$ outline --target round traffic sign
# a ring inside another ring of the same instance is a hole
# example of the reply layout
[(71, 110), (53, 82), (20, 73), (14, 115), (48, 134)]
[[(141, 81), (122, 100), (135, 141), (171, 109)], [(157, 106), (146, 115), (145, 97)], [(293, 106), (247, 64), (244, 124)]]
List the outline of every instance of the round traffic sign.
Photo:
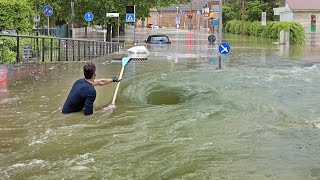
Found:
[(219, 45), (219, 51), (221, 54), (225, 54), (224, 55), (229, 53), (231, 49), (230, 45), (228, 43), (224, 42), (223, 43)]
[(84, 17), (86, 21), (90, 22), (91, 21), (94, 19), (94, 16), (92, 12), (87, 12)]
[(208, 38), (208, 42), (209, 40), (210, 44), (212, 44), (216, 41), (216, 37), (213, 35), (209, 35)]
[(48, 5), (47, 5), (43, 7), (42, 12), (46, 17), (49, 17), (53, 15), (53, 7), (52, 7)]

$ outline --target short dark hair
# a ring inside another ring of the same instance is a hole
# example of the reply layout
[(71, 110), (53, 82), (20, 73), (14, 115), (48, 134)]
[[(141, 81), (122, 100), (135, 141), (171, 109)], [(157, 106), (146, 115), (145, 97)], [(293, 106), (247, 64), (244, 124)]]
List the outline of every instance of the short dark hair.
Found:
[(83, 68), (83, 72), (84, 72), (85, 79), (91, 79), (93, 76), (96, 70), (96, 66), (93, 64), (95, 63), (89, 62), (85, 64)]

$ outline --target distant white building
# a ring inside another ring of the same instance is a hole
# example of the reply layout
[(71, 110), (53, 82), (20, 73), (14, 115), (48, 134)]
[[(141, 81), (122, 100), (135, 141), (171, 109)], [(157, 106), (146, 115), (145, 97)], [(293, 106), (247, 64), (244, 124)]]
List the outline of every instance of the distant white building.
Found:
[(320, 33), (320, 0), (285, 0), (285, 6), (277, 8), (274, 8), (274, 15), (279, 15), (280, 17), (280, 21), (291, 21), (300, 23), (304, 28), (305, 29), (305, 33)]

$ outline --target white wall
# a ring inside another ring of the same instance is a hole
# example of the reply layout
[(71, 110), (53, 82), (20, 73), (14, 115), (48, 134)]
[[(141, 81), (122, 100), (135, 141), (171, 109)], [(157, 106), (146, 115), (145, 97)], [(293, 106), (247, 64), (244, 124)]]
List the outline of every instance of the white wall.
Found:
[(278, 13), (280, 14), (280, 21), (293, 21), (294, 17), (293, 19), (293, 12), (291, 11), (285, 11), (287, 12), (282, 12)]

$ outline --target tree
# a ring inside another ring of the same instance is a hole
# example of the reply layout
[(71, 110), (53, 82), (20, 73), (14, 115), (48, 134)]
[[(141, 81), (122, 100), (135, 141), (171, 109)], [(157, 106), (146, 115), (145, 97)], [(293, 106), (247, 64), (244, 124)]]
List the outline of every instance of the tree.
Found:
[(22, 32), (29, 32), (31, 29), (32, 25), (33, 11), (31, 8), (30, 4), (25, 0), (9, 0), (11, 1), (5, 0), (0, 0), (0, 5), (1, 9), (0, 14), (0, 30), (9, 29), (13, 29)]
[(257, 21), (261, 21), (261, 16), (262, 12), (266, 12), (267, 14), (267, 19), (269, 20), (273, 20), (274, 15), (273, 14), (273, 10), (269, 3), (261, 1), (262, 0), (258, 0), (254, 1), (246, 3), (245, 20), (248, 21), (252, 21), (250, 22)]
[[(106, 12), (116, 12), (120, 13), (120, 19), (122, 24), (125, 23), (125, 7), (128, 5), (135, 5), (136, 9), (136, 19), (144, 19), (149, 16), (149, 9), (154, 7), (161, 6), (169, 6), (175, 4), (189, 3), (189, 0), (126, 0), (128, 1), (122, 0), (74, 0), (74, 9), (75, 15), (74, 22), (77, 24), (85, 24), (87, 23), (84, 18), (85, 12), (91, 11), (94, 15), (93, 24), (106, 24), (110, 23), (115, 24), (116, 22), (116, 18), (106, 18)], [(71, 0), (30, 0), (34, 7), (39, 7), (40, 11), (44, 5), (51, 5), (54, 9), (54, 14), (49, 18), (53, 22), (57, 22), (55, 21), (70, 23), (72, 22), (71, 15)]]

